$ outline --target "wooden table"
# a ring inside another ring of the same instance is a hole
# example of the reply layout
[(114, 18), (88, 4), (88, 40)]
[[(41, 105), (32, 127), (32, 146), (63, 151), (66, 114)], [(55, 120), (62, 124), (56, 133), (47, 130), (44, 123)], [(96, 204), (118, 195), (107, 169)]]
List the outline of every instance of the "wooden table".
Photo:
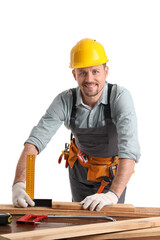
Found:
[(95, 223), (102, 222), (106, 222), (106, 220), (102, 219), (90, 219), (72, 218), (50, 218), (41, 220), (39, 224), (36, 224), (36, 226), (30, 225), (21, 224), (16, 224), (16, 221), (23, 215), (12, 215), (12, 223), (7, 225), (4, 225), (0, 226), (0, 235), (9, 233), (13, 233), (29, 231), (42, 230), (42, 229), (57, 228), (62, 227), (79, 225)]
[[(0, 212), (10, 212), (13, 217), (12, 223), (4, 226), (0, 226), (0, 240), (9, 239), (19, 239), (17, 240), (30, 239), (38, 240), (40, 239), (49, 240), (53, 239), (84, 240), (122, 239), (131, 240), (138, 240), (136, 239), (145, 240), (153, 240), (160, 239), (160, 208), (137, 208), (131, 205), (118, 205), (111, 207), (104, 208), (104, 211), (101, 212), (101, 215), (106, 216), (111, 216), (116, 219), (115, 225), (116, 229), (114, 226), (114, 222), (109, 222), (103, 219), (95, 219), (93, 215), (100, 215), (100, 213), (87, 211), (82, 209), (80, 203), (56, 203), (52, 209), (44, 208), (33, 208), (17, 209), (10, 205), (0, 205)], [(41, 219), (41, 223), (35, 226), (21, 225), (16, 224), (17, 219), (24, 215), (29, 213), (38, 214), (57, 214), (64, 215), (68, 214), (75, 215), (86, 215), (86, 213), (90, 214), (94, 219), (68, 218), (50, 218), (42, 220)], [(35, 236), (32, 237), (33, 233), (37, 234), (37, 232), (48, 233), (44, 236), (36, 237)], [(55, 238), (51, 238), (46, 236), (50, 231), (56, 232)], [(99, 227), (103, 231), (98, 233)], [(138, 237), (131, 237), (138, 233)], [(104, 232), (108, 229), (112, 229), (109, 232)], [(94, 235), (92, 235), (92, 231), (96, 231)], [(145, 223), (145, 218), (149, 222)], [(69, 234), (72, 230), (74, 234)], [(64, 231), (64, 235), (60, 234)], [(118, 233), (116, 228), (119, 228)], [(79, 231), (78, 236), (76, 233)], [(144, 223), (144, 229), (142, 228)], [(86, 230), (90, 228), (90, 231)], [(115, 236), (119, 236), (116, 239)], [(134, 225), (136, 227), (131, 227)], [(123, 229), (124, 225), (126, 227)], [(82, 235), (81, 232), (81, 228), (82, 230)], [(17, 235), (22, 234), (24, 235)]]

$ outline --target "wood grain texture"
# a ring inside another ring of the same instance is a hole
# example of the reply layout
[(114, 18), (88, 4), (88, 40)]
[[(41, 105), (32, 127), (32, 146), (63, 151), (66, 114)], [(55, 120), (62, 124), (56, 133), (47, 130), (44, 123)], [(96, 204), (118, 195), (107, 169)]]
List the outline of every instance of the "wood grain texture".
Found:
[(99, 223), (82, 225), (80, 226), (72, 226), (54, 229), (50, 229), (33, 231), (9, 234), (5, 234), (0, 236), (0, 240), (29, 240), (27, 239), (34, 240), (43, 240), (60, 239), (64, 239), (83, 236), (93, 236), (97, 234), (102, 234), (119, 232), (131, 230), (150, 228), (160, 227), (160, 217), (155, 217), (153, 218), (146, 218), (129, 220), (125, 220), (117, 222)]
[[(52, 204), (52, 208), (55, 209), (64, 209), (77, 210), (81, 210), (83, 209), (82, 205), (78, 202), (53, 202)], [(101, 211), (106, 211), (111, 210), (109, 211), (116, 210), (123, 211), (124, 209), (130, 212), (130, 211), (133, 212), (135, 207), (133, 206), (135, 205), (129, 204), (116, 204), (112, 206), (103, 207), (103, 210)]]
[(136, 218), (149, 217), (160, 216), (160, 208), (148, 207), (150, 208), (144, 207), (134, 207), (133, 205), (127, 204), (118, 204), (111, 206), (104, 207), (100, 212), (85, 210), (82, 207), (80, 203), (74, 203), (70, 202), (68, 203), (58, 202), (53, 202), (53, 208), (43, 207), (36, 207), (20, 208), (16, 208), (11, 205), (0, 205), (0, 212), (8, 212), (12, 214), (49, 214), (70, 215), (88, 215), (93, 216), (97, 215), (119, 217)]
[(116, 233), (101, 234), (97, 234), (92, 236), (88, 236), (69, 238), (66, 240), (94, 240), (115, 239), (127, 239), (125, 240), (129, 239), (130, 240), (135, 239), (139, 240), (138, 239), (144, 240), (143, 239), (147, 240), (145, 239), (151, 240), (151, 236), (153, 240), (154, 239), (160, 239), (160, 227), (152, 227), (150, 228), (142, 229), (138, 230), (134, 230), (124, 231)]

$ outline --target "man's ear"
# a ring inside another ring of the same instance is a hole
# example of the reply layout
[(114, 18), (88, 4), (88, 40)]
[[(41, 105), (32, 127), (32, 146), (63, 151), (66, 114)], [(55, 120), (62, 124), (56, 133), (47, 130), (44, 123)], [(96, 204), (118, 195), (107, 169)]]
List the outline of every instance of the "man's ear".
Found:
[(76, 81), (76, 76), (75, 69), (73, 69), (72, 72), (74, 78)]
[(105, 70), (106, 78), (108, 76), (109, 72), (109, 67), (107, 66), (105, 66)]

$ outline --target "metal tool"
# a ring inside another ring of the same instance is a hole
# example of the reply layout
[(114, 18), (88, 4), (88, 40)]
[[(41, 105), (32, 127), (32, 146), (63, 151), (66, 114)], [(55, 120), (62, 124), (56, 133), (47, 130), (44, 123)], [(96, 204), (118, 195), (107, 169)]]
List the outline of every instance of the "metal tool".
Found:
[(26, 173), (26, 193), (31, 197), (29, 198), (34, 199), (34, 184), (35, 168), (35, 155), (27, 155)]
[(88, 163), (88, 159), (86, 154), (80, 151), (77, 153), (77, 155), (78, 159), (84, 164)]
[(34, 203), (35, 203), (35, 207), (47, 207), (52, 208), (52, 199), (33, 199)]
[(113, 218), (108, 216), (101, 216), (97, 215), (93, 216), (87, 215), (49, 215), (49, 217), (62, 218), (79, 218), (83, 219), (81, 218), (96, 219), (104, 219), (110, 221), (115, 221), (117, 220)]
[(65, 168), (69, 167), (68, 166), (68, 162), (69, 152), (70, 145), (67, 143), (65, 143), (65, 148), (63, 152), (62, 150), (62, 153), (59, 158), (58, 161), (59, 165), (62, 161), (63, 157), (64, 157), (65, 162), (66, 160), (65, 164)]
[(38, 224), (40, 220), (45, 219), (49, 218), (48, 217), (48, 215), (38, 215), (28, 214), (26, 215), (25, 215), (20, 218), (15, 222), (18, 224), (23, 224), (30, 225), (34, 225)]
[(102, 179), (101, 184), (97, 192), (98, 193), (102, 193), (104, 189), (108, 184), (112, 182), (112, 181), (109, 177), (105, 176), (102, 176), (96, 179)]
[(85, 218), (92, 219), (103, 219), (109, 221), (117, 221), (114, 218), (106, 216), (95, 216), (83, 215), (85, 216), (79, 215), (39, 215), (27, 214), (29, 215), (25, 215), (19, 219), (18, 219), (16, 223), (18, 224), (35, 225), (40, 223), (39, 221), (43, 219), (47, 219), (51, 217), (52, 218), (82, 218), (80, 219), (84, 218), (87, 219)]
[(12, 215), (8, 213), (0, 213), (0, 225), (4, 225), (9, 224), (12, 222)]
[(27, 155), (26, 170), (26, 192), (35, 203), (35, 206), (42, 207), (42, 206), (45, 207), (52, 207), (52, 199), (34, 199), (34, 188), (35, 172), (35, 155)]

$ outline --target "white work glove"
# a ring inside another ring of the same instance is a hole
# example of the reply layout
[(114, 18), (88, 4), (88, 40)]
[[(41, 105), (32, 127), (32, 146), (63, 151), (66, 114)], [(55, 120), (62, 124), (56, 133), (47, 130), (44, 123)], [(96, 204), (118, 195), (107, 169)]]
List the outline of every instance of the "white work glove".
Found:
[(26, 207), (29, 205), (33, 207), (35, 204), (26, 192), (26, 184), (23, 182), (17, 182), (17, 183), (13, 185), (12, 190), (12, 200), (14, 207), (21, 207), (25, 208)]
[(108, 193), (97, 193), (93, 195), (87, 196), (82, 202), (81, 200), (81, 204), (82, 204), (84, 209), (87, 209), (89, 206), (89, 210), (92, 211), (94, 210), (99, 211), (105, 206), (109, 206), (117, 203), (118, 201), (118, 197), (114, 192), (110, 191), (106, 192)]

